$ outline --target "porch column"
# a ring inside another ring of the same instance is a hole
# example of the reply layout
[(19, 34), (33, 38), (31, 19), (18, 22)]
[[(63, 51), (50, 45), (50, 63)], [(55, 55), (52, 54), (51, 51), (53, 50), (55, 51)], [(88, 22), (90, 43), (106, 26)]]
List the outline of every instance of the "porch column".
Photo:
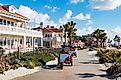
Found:
[(5, 36), (5, 41), (6, 45), (4, 46), (8, 46), (7, 43), (7, 38)]
[(35, 39), (36, 38), (32, 37), (32, 47), (34, 47), (35, 43)]
[(43, 47), (43, 38), (39, 38), (41, 39), (40, 45), (41, 43), (41, 47)]
[(24, 48), (26, 48), (26, 36), (24, 36)]

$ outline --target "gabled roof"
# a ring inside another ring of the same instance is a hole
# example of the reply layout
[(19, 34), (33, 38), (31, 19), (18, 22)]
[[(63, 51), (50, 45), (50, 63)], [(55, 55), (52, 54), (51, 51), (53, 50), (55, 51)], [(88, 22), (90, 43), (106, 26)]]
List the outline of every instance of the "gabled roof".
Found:
[(24, 16), (19, 13), (16, 12), (14, 13), (9, 12), (8, 9), (10, 5), (4, 6), (5, 5), (0, 5), (0, 11), (1, 13), (5, 13), (6, 15), (6, 13), (12, 15), (14, 15), (14, 17), (17, 17), (28, 20), (28, 18)]

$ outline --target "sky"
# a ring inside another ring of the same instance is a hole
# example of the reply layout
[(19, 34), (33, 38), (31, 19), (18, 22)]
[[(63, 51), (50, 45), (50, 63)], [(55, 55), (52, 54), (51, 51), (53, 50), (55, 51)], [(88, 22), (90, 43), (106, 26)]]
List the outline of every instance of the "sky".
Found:
[(44, 22), (44, 25), (51, 25), (57, 27), (66, 23), (69, 21), (73, 21), (76, 22), (77, 34), (78, 35), (90, 34), (91, 33), (98, 28), (103, 29), (104, 29), (107, 34), (108, 34), (108, 38), (109, 38), (113, 39), (115, 35), (120, 35), (121, 37), (121, 0), (0, 0), (0, 4), (5, 5), (12, 4), (16, 7), (18, 12), (28, 17), (30, 20), (34, 28), (35, 27), (39, 26), (39, 24), (40, 22)]

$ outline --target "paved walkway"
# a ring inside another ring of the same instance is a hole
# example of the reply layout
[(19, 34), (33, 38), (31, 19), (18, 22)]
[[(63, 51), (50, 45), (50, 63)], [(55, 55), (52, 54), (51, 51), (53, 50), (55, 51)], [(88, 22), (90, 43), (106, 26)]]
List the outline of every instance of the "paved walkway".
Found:
[(22, 77), (18, 77), (18, 78), (12, 80), (107, 80), (107, 78), (105, 78), (105, 71), (103, 71), (101, 65), (96, 62), (95, 64), (94, 61), (95, 63), (94, 56), (87, 54), (89, 53), (85, 50), (82, 51), (79, 51), (78, 53), (78, 57), (74, 59), (74, 66), (70, 67), (72, 66), (64, 66), (64, 69), (62, 70), (53, 70), (43, 69), (43, 70), (33, 74)]

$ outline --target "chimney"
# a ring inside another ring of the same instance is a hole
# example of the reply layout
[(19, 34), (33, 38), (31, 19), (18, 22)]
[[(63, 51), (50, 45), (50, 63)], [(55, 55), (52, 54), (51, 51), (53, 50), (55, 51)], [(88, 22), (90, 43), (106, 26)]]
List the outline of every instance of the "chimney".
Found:
[(46, 28), (49, 28), (50, 26), (48, 24)]
[(43, 28), (43, 22), (40, 22), (40, 28)]
[(54, 26), (51, 26), (51, 28), (54, 28)]

